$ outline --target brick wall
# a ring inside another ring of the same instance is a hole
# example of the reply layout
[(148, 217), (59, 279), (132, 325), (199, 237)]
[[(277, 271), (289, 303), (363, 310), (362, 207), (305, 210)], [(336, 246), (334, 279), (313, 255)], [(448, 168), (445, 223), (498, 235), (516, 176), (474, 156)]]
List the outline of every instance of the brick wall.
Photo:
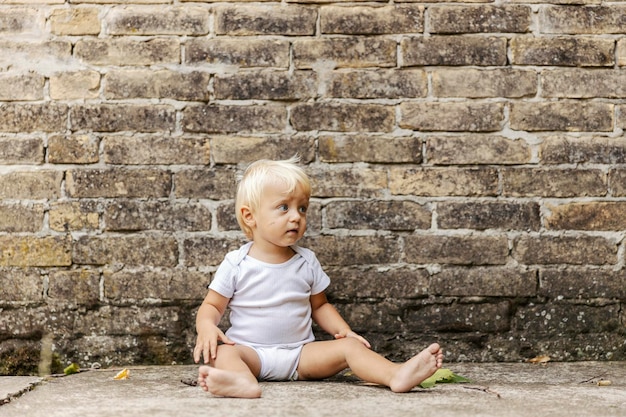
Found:
[(261, 158), (285, 158), (299, 152), (314, 183), (310, 228), (305, 243), (315, 251), (334, 281), (328, 294), (355, 329), (370, 339), (377, 351), (401, 360), (435, 340), (443, 344), (450, 360), (515, 361), (546, 353), (559, 360), (626, 359), (626, 282), (624, 244), (626, 213), (626, 1), (562, 0), (355, 2), (312, 0), (255, 3), (121, 0), (5, 0), (0, 7), (0, 363), (36, 368), (43, 339), (49, 340), (60, 362), (116, 364), (189, 362), (194, 339), (194, 314), (223, 255), (244, 241), (233, 215), (235, 179), (248, 162)]

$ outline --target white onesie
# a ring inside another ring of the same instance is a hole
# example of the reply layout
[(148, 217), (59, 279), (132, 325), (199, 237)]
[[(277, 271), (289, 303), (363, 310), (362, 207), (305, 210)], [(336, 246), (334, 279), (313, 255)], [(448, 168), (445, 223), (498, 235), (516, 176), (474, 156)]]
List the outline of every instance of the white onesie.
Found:
[[(330, 280), (312, 251), (298, 246), (291, 247), (297, 253), (286, 262), (281, 264), (271, 264), (260, 261), (247, 255), (253, 242), (249, 242), (237, 250), (228, 253), (216, 272), (209, 288), (230, 299), (229, 305), (231, 326), (225, 334), (236, 343), (256, 348), (276, 347), (291, 350), (314, 340), (311, 313), (310, 296), (322, 292), (328, 287)], [(266, 379), (266, 375), (276, 379), (291, 379), (293, 375), (274, 377), (272, 370), (262, 369), (260, 378)], [(298, 356), (296, 363), (287, 367), (296, 371)], [(263, 355), (259, 355), (264, 367)]]

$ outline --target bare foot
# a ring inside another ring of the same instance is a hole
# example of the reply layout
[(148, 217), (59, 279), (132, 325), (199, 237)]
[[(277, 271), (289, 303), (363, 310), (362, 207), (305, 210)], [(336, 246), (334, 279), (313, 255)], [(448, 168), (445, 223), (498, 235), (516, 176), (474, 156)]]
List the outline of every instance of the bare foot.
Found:
[(427, 348), (422, 351), (418, 354), (401, 365), (391, 380), (390, 385), (391, 390), (395, 392), (407, 392), (426, 379), (435, 373), (438, 369), (442, 367), (443, 361), (443, 353), (440, 347), (437, 343), (433, 343)]
[(261, 397), (261, 391), (256, 378), (250, 376), (245, 373), (223, 370), (208, 366), (201, 366), (199, 369), (198, 382), (202, 389), (218, 396), (242, 398), (257, 398)]

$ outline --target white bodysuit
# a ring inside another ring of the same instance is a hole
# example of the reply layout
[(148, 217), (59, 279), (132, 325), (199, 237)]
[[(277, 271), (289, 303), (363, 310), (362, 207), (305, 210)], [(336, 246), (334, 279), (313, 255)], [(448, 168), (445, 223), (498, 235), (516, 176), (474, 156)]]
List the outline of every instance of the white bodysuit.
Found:
[(254, 348), (260, 356), (262, 368), (259, 379), (270, 380), (293, 379), (298, 364), (300, 351), (304, 344), (314, 341), (311, 312), (310, 296), (322, 292), (328, 287), (330, 280), (312, 251), (298, 246), (291, 247), (297, 253), (286, 262), (281, 264), (271, 264), (260, 261), (247, 255), (253, 242), (249, 242), (237, 250), (228, 253), (216, 272), (209, 288), (229, 299), (230, 317), (231, 326), (225, 334), (234, 342)]

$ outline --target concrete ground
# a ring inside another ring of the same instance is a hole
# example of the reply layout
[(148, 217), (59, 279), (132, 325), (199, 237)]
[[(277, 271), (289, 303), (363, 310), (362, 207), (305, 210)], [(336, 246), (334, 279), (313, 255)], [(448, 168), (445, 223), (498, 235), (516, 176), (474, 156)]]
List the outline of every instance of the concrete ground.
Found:
[[(57, 416), (106, 417), (134, 415), (161, 416), (187, 416), (208, 415), (220, 417), (307, 416), (349, 417), (354, 416), (499, 416), (539, 416), (562, 417), (589, 416), (597, 417), (626, 416), (626, 362), (578, 362), (541, 365), (527, 363), (445, 364), (445, 368), (472, 380), (470, 384), (439, 384), (430, 389), (417, 389), (405, 394), (395, 394), (385, 388), (364, 384), (347, 375), (320, 382), (262, 383), (263, 398), (252, 400), (216, 398), (187, 383), (196, 379), (196, 366), (133, 367), (127, 380), (112, 379), (119, 369), (89, 371), (69, 376), (52, 378), (22, 377), (0, 377), (0, 417)], [(597, 381), (610, 381), (610, 385), (600, 386)]]

